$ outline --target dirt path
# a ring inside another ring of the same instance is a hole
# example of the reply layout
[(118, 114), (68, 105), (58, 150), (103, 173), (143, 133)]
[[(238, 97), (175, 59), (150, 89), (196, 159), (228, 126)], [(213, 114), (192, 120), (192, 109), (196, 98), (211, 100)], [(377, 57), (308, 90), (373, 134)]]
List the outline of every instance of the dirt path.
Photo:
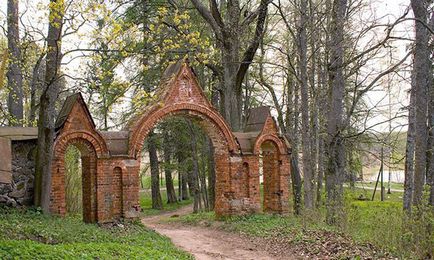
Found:
[(211, 227), (186, 226), (175, 223), (169, 223), (161, 221), (175, 215), (184, 215), (192, 212), (191, 206), (187, 206), (175, 211), (155, 216), (143, 218), (142, 223), (148, 227), (163, 235), (169, 237), (176, 246), (192, 254), (195, 258), (200, 260), (217, 259), (256, 259), (276, 259), (264, 251), (259, 249), (247, 239), (232, 233), (217, 230)]

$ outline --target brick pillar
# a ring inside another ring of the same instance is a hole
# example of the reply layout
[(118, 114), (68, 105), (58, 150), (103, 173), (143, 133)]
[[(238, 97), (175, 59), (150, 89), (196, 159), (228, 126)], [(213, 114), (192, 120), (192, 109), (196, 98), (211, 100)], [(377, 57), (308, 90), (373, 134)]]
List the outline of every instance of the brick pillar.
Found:
[(139, 160), (129, 159), (131, 160), (123, 160), (127, 170), (122, 172), (122, 201), (123, 213), (125, 218), (137, 218), (140, 212), (139, 197), (139, 178), (140, 164)]
[(93, 223), (97, 221), (97, 198), (96, 194), (97, 188), (97, 181), (96, 177), (97, 171), (97, 167), (96, 158), (94, 154), (89, 154), (91, 155), (81, 157), (82, 163), (82, 174), (83, 204), (83, 218), (84, 222), (89, 223)]
[(260, 188), (259, 169), (259, 156), (257, 155), (252, 155), (249, 159), (250, 162), (249, 167), (249, 196), (251, 203), (251, 208), (253, 212), (260, 212), (261, 208)]
[(110, 166), (110, 159), (98, 159), (97, 186), (96, 194), (97, 198), (97, 221), (100, 223), (109, 222), (113, 220), (112, 210), (113, 204), (113, 195), (112, 186), (113, 170)]
[(278, 157), (277, 149), (271, 149), (263, 151), (263, 159), (264, 197), (264, 212), (280, 213), (281, 206), (280, 189), (280, 183), (281, 179), (280, 172), (280, 163)]
[(216, 195), (215, 202), (215, 212), (217, 217), (226, 216), (231, 215), (231, 207), (229, 203), (232, 196), (230, 184), (230, 162), (229, 155), (220, 153), (220, 154), (216, 153), (214, 157), (215, 159), (215, 166), (216, 178), (215, 191)]

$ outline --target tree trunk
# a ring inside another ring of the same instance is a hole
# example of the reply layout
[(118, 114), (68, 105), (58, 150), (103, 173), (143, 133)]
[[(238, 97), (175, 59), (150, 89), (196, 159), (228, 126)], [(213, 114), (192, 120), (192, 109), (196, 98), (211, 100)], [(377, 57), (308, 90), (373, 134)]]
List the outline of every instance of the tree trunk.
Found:
[(208, 138), (208, 190), (209, 204), (209, 208), (210, 210), (214, 210), (215, 204), (215, 186), (216, 178), (215, 167), (214, 152), (214, 148), (212, 143), (212, 139)]
[(208, 159), (206, 155), (207, 155), (208, 151), (208, 142), (207, 142), (209, 138), (205, 136), (203, 136), (202, 143), (202, 148), (201, 165), (200, 180), (201, 192), (203, 196), (204, 206), (206, 211), (210, 211), (209, 200), (209, 196), (207, 190), (207, 185), (206, 181), (207, 177), (207, 171)]
[(327, 105), (327, 90), (327, 75), (324, 68), (323, 64), (318, 64), (318, 88), (316, 94), (317, 99), (315, 101), (317, 102), (318, 118), (318, 136), (317, 134), (318, 142), (318, 151), (317, 160), (318, 170), (317, 177), (316, 206), (319, 207), (322, 203), (322, 193), (324, 176), (325, 168), (325, 142), (324, 133), (326, 117)]
[(191, 135), (191, 142), (190, 142), (192, 153), (193, 168), (191, 173), (191, 181), (189, 185), (191, 186), (190, 189), (192, 192), (194, 200), (193, 205), (193, 212), (196, 213), (201, 209), (200, 195), (199, 182), (199, 169), (198, 165), (197, 148), (197, 143), (195, 131), (193, 127), (193, 124), (188, 119), (187, 123), (189, 127)]
[(430, 59), (431, 49), (429, 45), (430, 33), (426, 27), (426, 23), (428, 22), (428, 0), (427, 2), (419, 0), (411, 0), (411, 4), (415, 18), (420, 21), (415, 21), (415, 41), (413, 67), (413, 72), (415, 83), (412, 87), (415, 87), (415, 154), (414, 181), (413, 204), (417, 206), (422, 203), (423, 187), (425, 182), (426, 168), (427, 139), (427, 103), (428, 89), (430, 88), (432, 73), (432, 63)]
[(299, 139), (298, 135), (299, 117), (299, 89), (297, 83), (293, 84), (292, 85), (289, 79), (287, 85), (288, 91), (287, 110), (285, 131), (287, 139), (290, 140), (291, 148), (291, 153), (290, 157), (291, 163), (291, 174), (293, 195), (294, 207), (294, 211), (296, 215), (301, 214), (302, 205), (302, 184), (300, 172), (298, 164), (298, 157)]
[(41, 89), (41, 85), (43, 84), (41, 79), (42, 71), (42, 63), (43, 57), (46, 55), (40, 55), (40, 56), (37, 61), (33, 68), (32, 75), (32, 77), (30, 85), (30, 103), (28, 121), (28, 126), (33, 126), (34, 123), (36, 119), (37, 105), (36, 103), (38, 98), (37, 95), (37, 91)]
[(405, 177), (404, 184), (403, 207), (404, 211), (411, 214), (411, 205), (413, 196), (414, 186), (414, 163), (415, 129), (415, 123), (414, 125), (415, 117), (415, 109), (414, 105), (415, 99), (415, 90), (413, 86), (415, 84), (413, 76), (412, 79), (412, 87), (410, 91), (410, 103), (408, 109), (409, 109), (408, 120), (408, 124), (406, 144), (405, 159)]
[[(203, 18), (210, 26), (215, 34), (217, 45), (221, 52), (221, 73), (223, 80), (223, 89), (221, 92), (221, 109), (224, 117), (230, 125), (233, 131), (241, 130), (242, 108), (242, 82), (258, 48), (260, 40), (263, 38), (265, 19), (268, 12), (269, 0), (261, 0), (257, 11), (257, 15), (247, 22), (242, 22), (241, 11), (242, 9), (240, 1), (220, 1), (219, 5), (216, 0), (209, 0), (210, 8), (208, 9), (201, 0), (191, 0), (192, 4)], [(243, 32), (247, 31), (251, 23), (256, 20), (254, 35), (247, 39), (243, 38)], [(245, 42), (249, 43), (248, 46), (240, 46)], [(223, 13), (221, 9), (225, 9)], [(243, 53), (240, 52), (244, 49)]]
[(170, 168), (172, 154), (171, 143), (168, 134), (167, 130), (165, 131), (164, 132), (163, 142), (165, 169), (164, 168), (165, 173), (165, 177), (167, 196), (167, 203), (176, 203), (177, 201), (176, 192), (173, 184), (172, 171), (171, 166)]
[(430, 89), (430, 93), (429, 114), (428, 112), (429, 118), (428, 117), (429, 123), (429, 133), (428, 142), (427, 163), (427, 184), (430, 185), (430, 189), (429, 204), (434, 207), (434, 85), (432, 84)]
[[(430, 119), (429, 117), (430, 125), (429, 123), (430, 128), (429, 151), (430, 151), (429, 156), (429, 161), (427, 174), (429, 177), (430, 191), (429, 204), (434, 207), (434, 86), (432, 85), (431, 84), (430, 99), (430, 113), (429, 111)], [(433, 16), (434, 18), (434, 13)]]
[[(429, 186), (430, 184), (430, 189), (429, 204), (434, 207), (434, 83), (433, 74), (432, 70), (430, 74), (429, 95), (430, 99), (429, 106), (428, 120), (429, 122), (429, 144), (428, 148), (429, 152), (428, 158), (429, 158), (428, 162), (427, 179)], [(429, 24), (431, 30), (434, 30), (434, 12), (432, 12)], [(431, 57), (434, 57), (434, 50), (431, 49)]]
[(322, 137), (320, 137), (319, 143), (319, 147), (318, 166), (317, 182), (316, 201), (316, 206), (319, 207), (322, 203), (321, 204), (322, 198), (322, 190), (324, 175), (324, 159), (323, 159), (325, 154), (324, 153), (324, 141)]
[(159, 172), (159, 167), (157, 151), (155, 136), (155, 135), (152, 130), (148, 136), (148, 149), (150, 161), (151, 175), (151, 184), (152, 204), (152, 208), (155, 209), (163, 209), (163, 207), (162, 198), (160, 193)]
[(45, 213), (49, 212), (51, 185), (51, 168), (53, 156), (55, 129), (55, 103), (57, 99), (59, 91), (59, 75), (61, 60), (62, 59), (61, 50), (62, 31), (64, 11), (64, 7), (63, 1), (57, 0), (51, 0), (50, 11), (50, 19), (47, 38), (47, 45), (46, 64), (44, 88), (40, 100), (38, 127), (38, 136), (35, 174), (34, 201), (36, 206), (41, 206)]
[(293, 153), (297, 152), (293, 150), (290, 158), (291, 160), (291, 177), (293, 189), (294, 211), (296, 215), (300, 215), (301, 213), (301, 208), (302, 200), (301, 202), (302, 187), (302, 183), (298, 165), (298, 159), (297, 161), (298, 156)]
[(299, 66), (301, 82), (300, 88), (301, 94), (302, 133), (302, 160), (303, 164), (304, 192), (304, 204), (306, 209), (310, 209), (314, 208), (314, 191), (315, 193), (311, 157), (311, 140), (310, 133), (309, 110), (309, 91), (307, 71), (307, 38), (306, 34), (307, 18), (307, 0), (300, 0), (300, 13), (301, 13), (298, 41), (299, 62), (300, 62)]
[(329, 109), (327, 119), (328, 124), (327, 129), (327, 135), (328, 137), (326, 155), (327, 160), (326, 177), (326, 184), (327, 198), (326, 205), (327, 211), (326, 220), (328, 224), (334, 225), (339, 223), (341, 219), (343, 210), (343, 194), (342, 179), (345, 169), (345, 152), (344, 141), (342, 136), (343, 126), (343, 116), (344, 110), (343, 106), (345, 90), (345, 82), (343, 72), (344, 46), (344, 31), (345, 17), (347, 6), (347, 0), (334, 0), (333, 2), (330, 38), (330, 60), (328, 69), (330, 94)]
[(21, 56), (19, 32), (19, 0), (8, 0), (7, 7), (7, 25), (8, 29), (7, 33), (9, 54), (9, 66), (7, 74), (9, 94), (8, 95), (8, 110), (11, 117), (9, 120), (9, 125), (22, 126), (23, 122), (23, 77), (21, 67)]
[(176, 154), (178, 163), (179, 183), (179, 188), (180, 186), (179, 193), (179, 199), (182, 200), (187, 200), (189, 199), (189, 195), (187, 185), (188, 179), (188, 175), (184, 167), (185, 159), (184, 151), (179, 147), (177, 148), (177, 152)]
[[(222, 49), (222, 60), (225, 65), (223, 71), (223, 84), (224, 88), (223, 91), (222, 106), (224, 113), (223, 115), (228, 123), (229, 123), (233, 131), (237, 131), (241, 129), (242, 99), (242, 93), (240, 89), (236, 86), (236, 77), (238, 68), (239, 52), (239, 47), (231, 47)], [(238, 45), (237, 41), (233, 41), (230, 45)]]

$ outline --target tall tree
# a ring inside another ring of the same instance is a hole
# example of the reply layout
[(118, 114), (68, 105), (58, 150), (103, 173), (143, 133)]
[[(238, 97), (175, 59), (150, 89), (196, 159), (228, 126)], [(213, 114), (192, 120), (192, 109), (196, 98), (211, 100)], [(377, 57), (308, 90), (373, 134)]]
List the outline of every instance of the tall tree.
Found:
[(51, 184), (51, 168), (53, 156), (53, 149), (55, 133), (55, 105), (59, 92), (60, 67), (62, 56), (61, 49), (62, 35), (63, 19), (65, 11), (65, 4), (63, 0), (51, 0), (49, 6), (49, 17), (48, 34), (46, 39), (47, 45), (46, 63), (44, 87), (40, 98), (40, 102), (38, 126), (38, 136), (35, 175), (35, 206), (41, 206), (44, 212), (48, 212), (49, 208)]
[(326, 202), (327, 214), (326, 218), (328, 224), (338, 224), (341, 217), (343, 202), (343, 195), (342, 178), (345, 168), (345, 150), (343, 134), (344, 99), (345, 93), (345, 81), (343, 73), (344, 57), (344, 23), (347, 7), (347, 0), (334, 0), (332, 7), (329, 49), (330, 55), (328, 70), (329, 92), (329, 109), (327, 117), (327, 145), (326, 156), (327, 164), (325, 172), (326, 184), (326, 191), (327, 197)]
[(310, 209), (314, 208), (314, 191), (315, 193), (314, 185), (314, 181), (312, 165), (311, 146), (310, 126), (309, 117), (309, 91), (307, 69), (307, 32), (308, 19), (307, 0), (300, 0), (299, 13), (300, 11), (300, 18), (298, 30), (298, 46), (300, 78), (301, 105), (302, 123), (302, 158), (303, 166), (304, 188), (304, 204), (306, 209)]
[(415, 101), (414, 105), (415, 113), (415, 157), (414, 180), (413, 205), (420, 205), (422, 201), (423, 187), (425, 181), (427, 161), (426, 159), (428, 134), (427, 127), (428, 90), (432, 87), (432, 76), (433, 72), (431, 59), (432, 51), (430, 45), (430, 33), (427, 25), (430, 17), (428, 9), (432, 0), (411, 0), (411, 5), (415, 19), (415, 41), (413, 65), (413, 69), (412, 73), (415, 82), (412, 86), (414, 88)]
[(7, 7), (7, 25), (8, 29), (7, 33), (9, 54), (9, 66), (7, 74), (9, 92), (8, 99), (8, 110), (11, 117), (10, 120), (10, 125), (15, 125), (17, 126), (22, 125), (23, 115), (23, 77), (21, 67), (21, 56), (19, 32), (19, 0), (8, 0)]
[[(216, 46), (220, 50), (221, 54), (220, 66), (214, 68), (222, 81), (220, 92), (221, 110), (223, 115), (234, 131), (242, 129), (242, 83), (250, 65), (259, 46), (260, 41), (263, 37), (265, 26), (265, 19), (267, 15), (270, 0), (261, 0), (259, 5), (255, 10), (251, 11), (246, 9), (248, 5), (241, 6), (240, 0), (221, 1), (219, 6), (216, 0), (208, 0), (209, 8), (206, 7), (201, 0), (190, 0), (197, 10), (213, 31), (217, 42)], [(254, 33), (249, 39), (245, 35), (250, 26), (256, 19), (256, 25)], [(243, 46), (241, 42), (249, 42), (248, 46)]]

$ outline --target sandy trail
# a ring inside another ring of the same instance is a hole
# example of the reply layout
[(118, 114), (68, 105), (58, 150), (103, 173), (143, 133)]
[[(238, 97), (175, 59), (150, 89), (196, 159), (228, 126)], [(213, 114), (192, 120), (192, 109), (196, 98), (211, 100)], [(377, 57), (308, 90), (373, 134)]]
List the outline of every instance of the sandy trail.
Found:
[(192, 212), (192, 206), (187, 206), (175, 211), (170, 212), (155, 216), (143, 218), (142, 223), (148, 227), (163, 235), (169, 237), (176, 246), (192, 254), (197, 260), (220, 259), (256, 259), (276, 259), (264, 251), (259, 249), (247, 239), (235, 234), (217, 230), (211, 227), (187, 226), (174, 223), (160, 222), (175, 215), (184, 215)]

